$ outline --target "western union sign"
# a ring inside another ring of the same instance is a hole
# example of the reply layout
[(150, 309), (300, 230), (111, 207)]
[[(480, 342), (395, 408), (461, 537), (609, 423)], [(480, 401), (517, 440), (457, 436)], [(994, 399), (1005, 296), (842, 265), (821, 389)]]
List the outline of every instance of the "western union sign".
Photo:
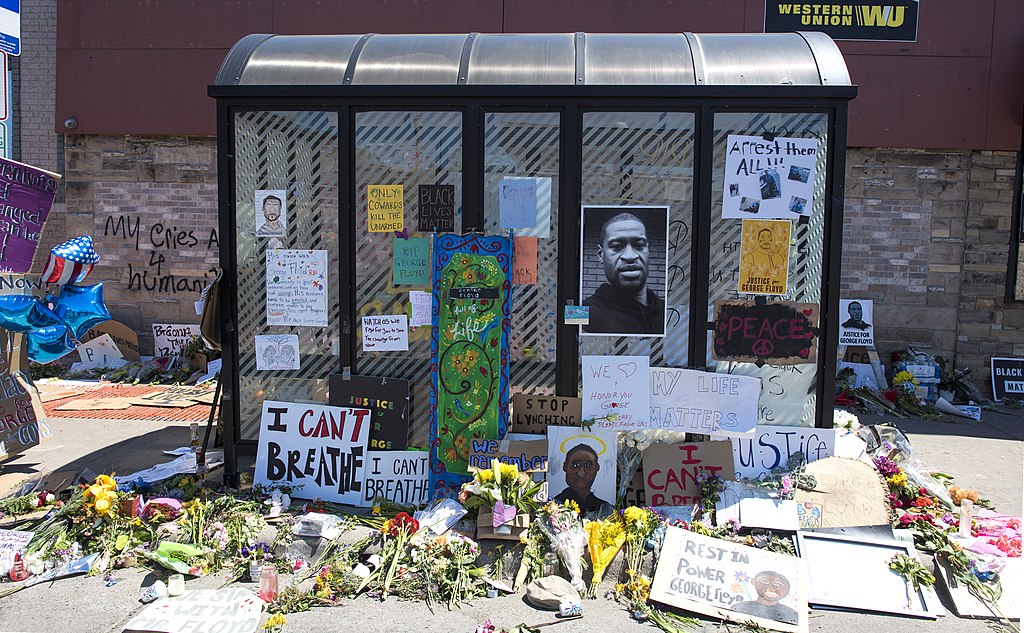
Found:
[(765, 32), (821, 31), (838, 40), (917, 41), (918, 0), (902, 0), (884, 3), (866, 2), (788, 2), (777, 0), (766, 0), (765, 23)]

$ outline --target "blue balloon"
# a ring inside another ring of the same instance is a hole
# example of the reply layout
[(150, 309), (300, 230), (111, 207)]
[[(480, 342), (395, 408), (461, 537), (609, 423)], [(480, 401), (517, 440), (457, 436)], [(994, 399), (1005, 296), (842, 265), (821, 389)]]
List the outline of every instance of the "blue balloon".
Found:
[(0, 295), (0, 327), (14, 332), (28, 332), (35, 329), (47, 327), (61, 323), (61, 318), (50, 309), (39, 299), (30, 295)]
[(71, 334), (66, 325), (61, 324), (35, 330), (26, 334), (25, 341), (29, 360), (39, 363), (48, 363), (61, 357), (75, 349), (75, 345), (71, 339)]
[(66, 324), (75, 340), (81, 341), (83, 336), (93, 327), (111, 319), (110, 315), (104, 303), (103, 294), (103, 283), (86, 286), (64, 286), (60, 297), (56, 299), (53, 310)]

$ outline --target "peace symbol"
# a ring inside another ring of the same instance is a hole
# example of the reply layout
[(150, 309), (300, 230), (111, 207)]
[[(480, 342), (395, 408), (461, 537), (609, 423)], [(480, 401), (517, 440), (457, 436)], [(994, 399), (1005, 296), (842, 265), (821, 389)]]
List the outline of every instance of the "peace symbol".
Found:
[(769, 339), (759, 339), (752, 344), (752, 352), (758, 357), (768, 357), (774, 351), (774, 345)]

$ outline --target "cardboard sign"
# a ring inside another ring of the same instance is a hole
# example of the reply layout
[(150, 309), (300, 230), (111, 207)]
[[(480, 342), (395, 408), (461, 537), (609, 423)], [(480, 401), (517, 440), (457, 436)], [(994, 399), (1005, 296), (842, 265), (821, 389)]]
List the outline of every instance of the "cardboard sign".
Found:
[(362, 317), (362, 339), (364, 352), (387, 351), (405, 351), (409, 350), (408, 337), (408, 318), (406, 314), (400, 315), (375, 315)]
[(111, 337), (125, 359), (131, 362), (135, 362), (141, 359), (137, 332), (122, 323), (117, 321), (108, 321), (94, 327), (83, 336), (82, 342), (86, 343), (106, 333)]
[(787, 295), (791, 228), (793, 224), (787, 220), (742, 220), (741, 250), (739, 268), (738, 292), (742, 294), (773, 295)]
[(794, 219), (811, 216), (813, 207), (813, 196), (819, 139), (811, 138), (779, 137), (769, 140), (760, 136), (729, 135), (727, 141), (723, 201), (723, 218), (775, 218)]
[(368, 232), (381, 232), (402, 231), (404, 227), (405, 210), (404, 205), (404, 185), (368, 185), (367, 192)]
[(418, 230), (425, 232), (431, 231), (450, 232), (455, 232), (455, 185), (435, 184), (420, 184), (418, 188)]
[[(78, 399), (67, 402), (54, 408), (58, 411), (78, 411), (101, 410), (122, 410), (130, 408), (133, 403), (131, 398), (96, 398), (94, 399)], [(195, 403), (189, 401), (187, 407)]]
[(409, 292), (409, 299), (411, 307), (409, 322), (409, 327), (418, 327), (431, 325), (432, 296), (431, 292), (413, 290)]
[(536, 226), (538, 200), (536, 179), (532, 178), (509, 177), (502, 179), (499, 185), (499, 204), (500, 228), (505, 229), (532, 228)]
[(992, 357), (991, 362), (991, 371), (994, 399), (998, 401), (1007, 398), (1015, 400), (1024, 400), (1024, 358), (1003, 358)]
[(343, 407), (366, 407), (372, 410), (368, 449), (374, 451), (405, 450), (408, 444), (410, 420), (410, 383), (406, 380), (390, 378), (366, 376), (351, 376), (349, 380), (345, 380), (343, 374), (329, 374), (329, 405)]
[(6, 575), (10, 570), (15, 558), (15, 554), (24, 550), (31, 540), (33, 536), (33, 532), (13, 530), (0, 529), (0, 575)]
[(269, 486), (280, 482), (297, 487), (291, 496), (308, 499), (320, 499), (353, 505), (361, 504), (365, 467), (366, 448), (371, 424), (371, 410), (367, 408), (349, 408), (271, 401), (264, 401), (263, 406), (254, 478), (255, 483)]
[(491, 468), (491, 460), (496, 459), (502, 463), (516, 465), (521, 472), (543, 472), (547, 471), (548, 455), (548, 445), (546, 439), (542, 438), (532, 441), (507, 441), (484, 439), (472, 439), (469, 461), (469, 471), (473, 471)]
[(164, 389), (129, 399), (133, 405), (179, 408), (189, 407), (201, 401), (203, 397), (213, 393), (214, 389), (201, 389), (189, 386), (172, 386)]
[(835, 431), (831, 429), (819, 429), (804, 427), (760, 426), (752, 438), (732, 438), (732, 444), (736, 477), (755, 479), (765, 476), (774, 468), (786, 467), (793, 455), (802, 452), (808, 463), (834, 454), (835, 443)]
[(538, 244), (538, 238), (528, 236), (524, 237), (516, 236), (514, 240), (514, 251), (512, 275), (512, 284), (531, 285), (536, 284), (537, 278)]
[(749, 436), (755, 431), (758, 414), (758, 398), (762, 387), (759, 379), (737, 375), (717, 374), (693, 370), (660, 367), (650, 369), (651, 385), (651, 416), (652, 427), (677, 431), (732, 437)]
[(839, 339), (839, 345), (874, 346), (873, 333), (873, 302), (869, 300), (858, 299), (854, 300), (846, 299), (840, 299), (839, 318), (844, 319), (840, 324)]
[(149, 605), (125, 626), (125, 631), (144, 631), (166, 633), (175, 633), (186, 631), (193, 633), (222, 633), (227, 631), (253, 633), (258, 629), (264, 602), (249, 589), (218, 589), (190, 590), (177, 597), (162, 598)]
[(805, 561), (796, 557), (772, 552), (701, 535), (675, 526), (668, 526), (649, 595), (652, 600), (690, 611), (740, 623), (750, 622), (772, 630), (796, 633), (804, 633), (808, 630), (807, 573)]
[(125, 360), (120, 350), (109, 334), (103, 334), (77, 346), (77, 350), (83, 363), (93, 367), (105, 368), (123, 365)]
[(402, 238), (394, 237), (393, 242), (393, 264), (392, 268), (394, 285), (430, 286), (430, 237), (416, 237)]
[(650, 369), (648, 356), (582, 356), (582, 420), (594, 420), (593, 428), (598, 429), (631, 431), (638, 429), (651, 428), (650, 392)]
[(328, 258), (326, 250), (301, 250), (267, 249), (266, 254), (266, 291), (267, 325), (317, 326), (325, 328), (328, 324), (328, 294), (326, 280), (328, 275), (327, 266)]
[(5, 158), (0, 158), (0, 202), (6, 210), (0, 223), (0, 272), (27, 273), (31, 267), (44, 225), (60, 183), (61, 175)]
[(9, 334), (6, 330), (0, 329), (0, 461), (38, 444), (40, 440), (40, 426), (45, 417), (43, 406), (35, 389), (17, 373), (28, 365), (26, 353), (27, 349), (23, 343), (24, 334)]
[(713, 350), (715, 359), (749, 362), (769, 362), (776, 365), (810, 364), (815, 362), (817, 345), (818, 305), (813, 303), (773, 302), (759, 304), (752, 301), (715, 301), (715, 326)]
[(652, 444), (643, 453), (643, 471), (645, 475), (646, 499), (652, 505), (692, 505), (700, 503), (700, 478), (702, 474), (723, 476), (727, 478), (733, 469), (732, 447), (728, 441), (715, 441), (678, 444)]
[(372, 506), (375, 500), (382, 499), (408, 506), (419, 506), (429, 501), (429, 451), (367, 451), (364, 485), (360, 505), (367, 507)]
[[(807, 465), (806, 473), (814, 477), (817, 485), (814, 490), (796, 489), (794, 498), (811, 518), (817, 522), (819, 527), (832, 528), (874, 525), (884, 525), (889, 523), (889, 512), (887, 500), (887, 488), (872, 465), (852, 459), (829, 457)], [(815, 505), (818, 509), (818, 516), (814, 517)]]
[(519, 393), (512, 396), (512, 409), (513, 415), (510, 433), (521, 433), (544, 434), (548, 426), (579, 426), (582, 418), (582, 402), (580, 398), (534, 395)]
[(193, 339), (200, 336), (200, 326), (193, 324), (159, 324), (153, 323), (152, 328), (154, 340), (154, 357), (179, 356), (182, 350), (191, 343)]

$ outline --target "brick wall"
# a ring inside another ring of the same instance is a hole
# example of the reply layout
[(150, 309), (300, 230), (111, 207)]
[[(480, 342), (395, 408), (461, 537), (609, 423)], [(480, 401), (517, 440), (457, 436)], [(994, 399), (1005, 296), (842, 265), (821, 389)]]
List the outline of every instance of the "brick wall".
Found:
[(911, 345), (954, 361), (957, 367), (971, 366), (978, 386), (989, 391), (989, 357), (998, 354), (1024, 355), (1024, 305), (1004, 303), (1015, 156), (1012, 152), (925, 151), (921, 150), (855, 148), (847, 152), (847, 166), (842, 289), (842, 297), (873, 299), (876, 345), (884, 360), (890, 352)]

